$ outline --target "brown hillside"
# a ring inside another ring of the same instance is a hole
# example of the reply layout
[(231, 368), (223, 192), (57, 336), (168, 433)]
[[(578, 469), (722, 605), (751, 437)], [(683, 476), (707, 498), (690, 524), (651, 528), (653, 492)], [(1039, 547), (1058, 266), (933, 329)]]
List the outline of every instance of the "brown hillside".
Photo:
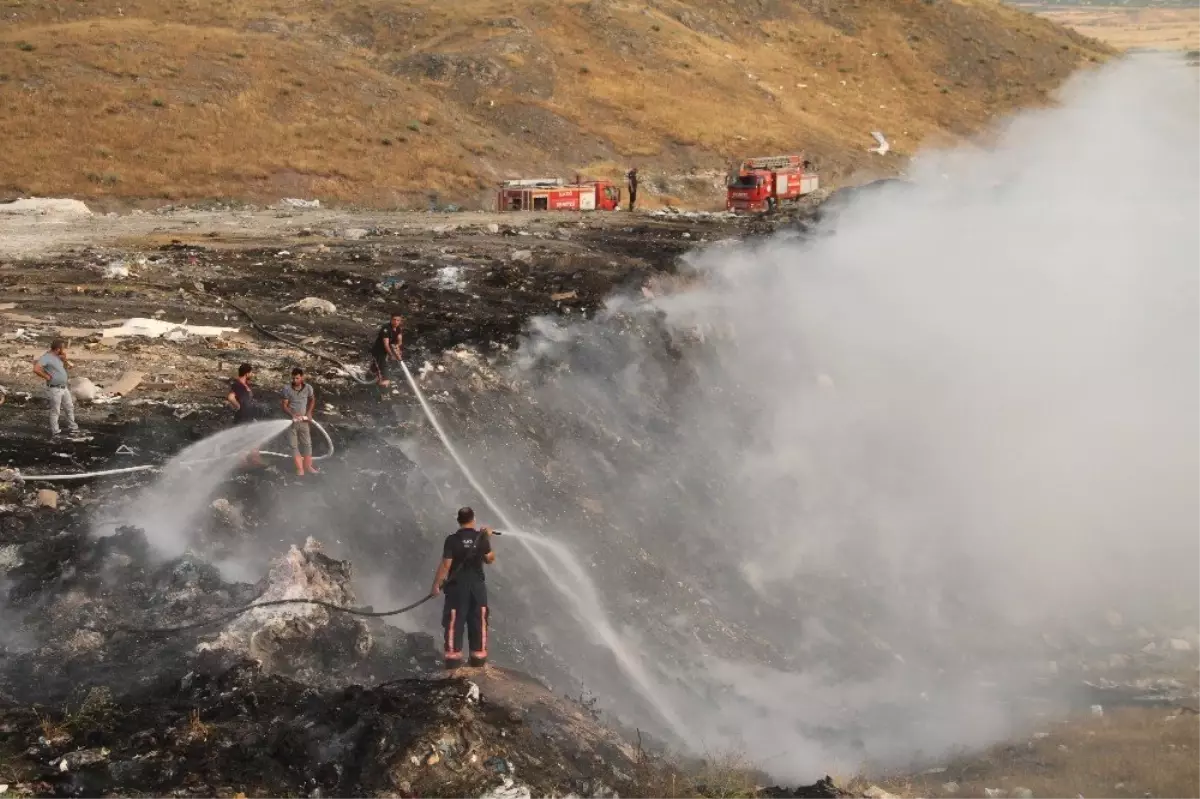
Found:
[[(96, 199), (233, 197), (259, 200), (306, 196), (384, 206), (424, 205), (431, 195), (476, 207), (499, 178), (567, 174), (577, 170), (615, 174), (636, 162), (648, 176), (651, 192), (719, 199), (710, 178), (734, 157), (806, 149), (828, 180), (861, 168), (887, 168), (883, 158), (867, 153), (871, 130), (884, 130), (900, 158), (926, 139), (975, 131), (993, 115), (1042, 98), (1080, 64), (1106, 54), (1104, 46), (992, 0), (650, 0), (641, 3), (610, 0), (453, 0), (0, 0), (0, 194), (65, 194)], [(684, 173), (701, 175), (689, 192)]]

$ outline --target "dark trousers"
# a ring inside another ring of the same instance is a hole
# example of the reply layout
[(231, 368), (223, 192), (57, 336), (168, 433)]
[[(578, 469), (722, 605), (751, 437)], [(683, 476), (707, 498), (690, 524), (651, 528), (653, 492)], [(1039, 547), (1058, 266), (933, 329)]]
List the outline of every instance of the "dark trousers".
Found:
[[(487, 659), (488, 621), (488, 611), (486, 585), (482, 580), (458, 578), (445, 586), (445, 601), (442, 621), (444, 632), (444, 656), (448, 665), (458, 665), (463, 659), (463, 643), (468, 644), (472, 662), (481, 662)], [(468, 638), (464, 642), (464, 631)]]
[(637, 191), (636, 185), (631, 185), (629, 188), (629, 208), (632, 212), (636, 203)]

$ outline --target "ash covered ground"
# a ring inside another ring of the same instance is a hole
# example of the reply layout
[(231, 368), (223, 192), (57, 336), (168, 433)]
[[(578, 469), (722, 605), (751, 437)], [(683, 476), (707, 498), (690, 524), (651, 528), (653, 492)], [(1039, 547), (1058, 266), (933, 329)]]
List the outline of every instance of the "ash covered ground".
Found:
[[(700, 705), (742, 701), (723, 668), (734, 661), (785, 676), (838, 669), (840, 679), (876, 687), (867, 697), (794, 715), (793, 732), (822, 746), (789, 754), (747, 741), (750, 762), (796, 761), (784, 779), (819, 776), (812, 761), (856, 752), (894, 768), (877, 741), (923, 725), (948, 727), (945, 706), (924, 718), (916, 709), (939, 689), (935, 672), (916, 667), (903, 698), (886, 692), (898, 664), (938, 661), (1011, 709), (1010, 724), (1118, 704), (1195, 702), (1197, 634), (1187, 607), (1171, 618), (1101, 613), (1089, 631), (1008, 627), (969, 604), (948, 610), (947, 629), (988, 629), (986, 644), (963, 650), (951, 634), (940, 652), (892, 636), (891, 575), (833, 573), (780, 595), (748, 597), (755, 577), (729, 569), (740, 539), (687, 538), (731, 483), (720, 460), (689, 464), (684, 483), (650, 482), (624, 506), (612, 502), (625, 480), (693, 453), (684, 405), (706, 386), (706, 348), (738, 334), (718, 320), (681, 329), (667, 324), (653, 301), (687, 294), (680, 256), (773, 232), (801, 238), (808, 223), (695, 216), (525, 217), (395, 215), (350, 219), (311, 212), (199, 215), (184, 211), (140, 220), (62, 222), (36, 247), (38, 225), (21, 221), (21, 251), (0, 269), (5, 344), (0, 380), (7, 387), (0, 464), (25, 476), (3, 483), (0, 560), (5, 568), (0, 723), (9, 793), (25, 795), (540, 795), (664, 794), (672, 767), (656, 757), (665, 747), (698, 748), (672, 728), (707, 717)], [(450, 678), (439, 673), (437, 602), (385, 623), (309, 609), (257, 613), (234, 622), (167, 636), (115, 631), (118, 625), (165, 627), (206, 617), (288, 586), (343, 604), (397, 607), (425, 594), (455, 507), (467, 504), (496, 521), (453, 465), (402, 381), (386, 393), (347, 380), (336, 366), (257, 333), (229, 301), (247, 309), (262, 325), (348, 363), (363, 365), (373, 331), (394, 308), (406, 315), (406, 360), (472, 468), (522, 525), (565, 542), (595, 581), (597, 616), (572, 612), (570, 567), (545, 551), (556, 582), (513, 539), (499, 538), (500, 561), (489, 577), (493, 611), (490, 668)], [(317, 476), (296, 479), (283, 461), (230, 476), (189, 523), (185, 543), (127, 523), (127, 501), (155, 483), (147, 473), (48, 485), (31, 476), (165, 461), (186, 446), (228, 426), (224, 387), (241, 361), (253, 362), (270, 402), (293, 364), (307, 367), (336, 450)], [(104, 388), (134, 370), (141, 382), (117, 401), (79, 406), (91, 442), (51, 443), (29, 364), (55, 334), (69, 337), (77, 374)], [(239, 329), (211, 337), (106, 339), (101, 332), (133, 317)], [(558, 391), (577, 376), (607, 375), (611, 397)], [(720, 748), (737, 739), (743, 718), (697, 731)], [(784, 685), (760, 679), (762, 705), (797, 701)], [(610, 623), (635, 664), (622, 663), (595, 628)], [(746, 397), (731, 396), (729, 426), (756, 409)], [(310, 296), (333, 303), (333, 311), (282, 310)], [(71, 250), (74, 223), (101, 245)], [(685, 711), (674, 721), (653, 706), (656, 696)], [(832, 630), (812, 626), (823, 614), (844, 624)], [(650, 692), (633, 685), (639, 668), (649, 674)], [(905, 753), (914, 768), (937, 756)], [(796, 794), (837, 793), (827, 783)], [(964, 716), (980, 700), (962, 697)], [(587, 342), (562, 331), (590, 330)]]

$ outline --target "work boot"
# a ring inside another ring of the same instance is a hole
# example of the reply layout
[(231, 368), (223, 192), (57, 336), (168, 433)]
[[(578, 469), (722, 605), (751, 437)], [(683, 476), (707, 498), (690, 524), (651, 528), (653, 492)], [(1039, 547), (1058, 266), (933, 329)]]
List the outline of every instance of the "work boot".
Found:
[(450, 670), (454, 670), (462, 667), (463, 663), (462, 659), (446, 659), (444, 665), (445, 669)]
[(304, 460), (302, 456), (298, 455), (294, 455), (294, 460), (297, 476), (304, 476), (305, 474)]
[(304, 457), (303, 466), (306, 471), (311, 474), (320, 474), (319, 470), (313, 465), (313, 456), (309, 455)]
[(470, 655), (469, 664), (472, 667), (484, 667), (487, 663), (487, 656)]

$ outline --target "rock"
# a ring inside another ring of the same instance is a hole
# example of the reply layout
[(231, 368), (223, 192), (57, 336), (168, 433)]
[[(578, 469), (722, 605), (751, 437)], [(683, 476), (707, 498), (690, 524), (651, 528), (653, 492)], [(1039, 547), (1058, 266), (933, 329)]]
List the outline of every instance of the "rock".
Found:
[(532, 263), (533, 259), (533, 252), (530, 250), (516, 250), (511, 253), (509, 257), (511, 261), (522, 263)]
[(1192, 646), (1187, 640), (1180, 638), (1173, 638), (1168, 641), (1169, 648), (1174, 651), (1187, 652), (1192, 650)]
[(941, 789), (943, 793), (953, 796), (959, 792), (960, 787), (958, 783), (953, 781), (942, 783)]
[(866, 799), (897, 799), (899, 798), (876, 785), (872, 785), (867, 790), (863, 792), (862, 796)]
[(287, 311), (301, 311), (320, 314), (331, 314), (336, 313), (336, 305), (330, 301), (324, 299), (313, 297), (307, 297), (285, 306), (280, 310)]
[(487, 232), (491, 234), (499, 234), (500, 230), (500, 226), (495, 223), (491, 223), (486, 226)]
[(45, 507), (53, 509), (57, 509), (58, 493), (51, 489), (39, 489), (36, 496), (36, 504), (41, 507)]
[(78, 402), (93, 402), (99, 394), (99, 389), (91, 380), (85, 377), (74, 377), (69, 380), (68, 387), (73, 398)]
[(1017, 787), (1012, 789), (1009, 795), (1013, 799), (1032, 799), (1034, 795), (1032, 790), (1024, 787)]
[(367, 236), (370, 232), (366, 229), (360, 228), (346, 228), (340, 234), (343, 239), (355, 241), (360, 240)]
[(89, 216), (93, 214), (83, 202), (72, 199), (46, 198), (25, 198), (6, 203), (0, 203), (0, 214), (11, 214), (29, 216), (55, 216), (59, 217), (80, 216)]

